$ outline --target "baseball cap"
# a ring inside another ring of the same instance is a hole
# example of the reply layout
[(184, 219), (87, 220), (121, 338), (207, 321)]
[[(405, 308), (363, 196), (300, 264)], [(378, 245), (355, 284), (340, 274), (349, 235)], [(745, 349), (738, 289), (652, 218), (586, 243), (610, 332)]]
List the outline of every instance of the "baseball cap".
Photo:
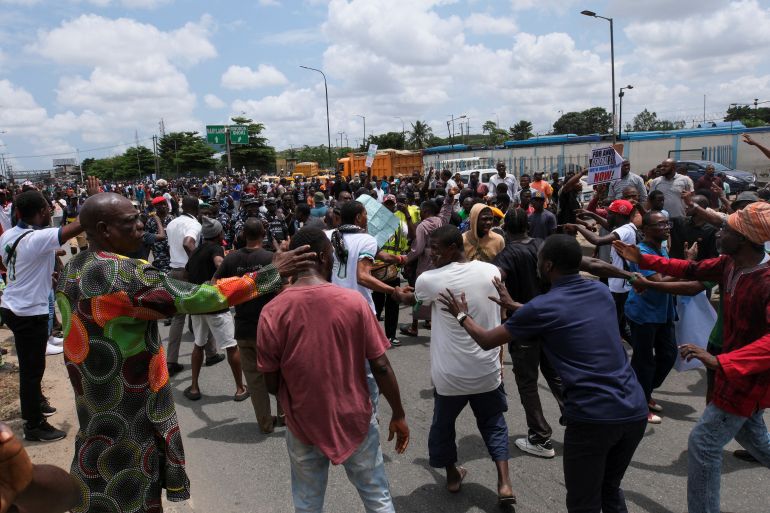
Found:
[(166, 200), (163, 196), (160, 196), (153, 198), (151, 202), (152, 204), (153, 205), (157, 205), (161, 203), (165, 203), (167, 201)]
[(397, 202), (397, 200), (396, 196), (392, 194), (389, 194), (384, 197), (383, 203), (388, 202)]
[(545, 194), (542, 191), (538, 190), (533, 190), (531, 197), (532, 200), (539, 199), (545, 200), (546, 198)]
[(633, 209), (633, 205), (630, 201), (621, 199), (613, 201), (608, 208), (608, 211), (623, 215), (629, 215)]

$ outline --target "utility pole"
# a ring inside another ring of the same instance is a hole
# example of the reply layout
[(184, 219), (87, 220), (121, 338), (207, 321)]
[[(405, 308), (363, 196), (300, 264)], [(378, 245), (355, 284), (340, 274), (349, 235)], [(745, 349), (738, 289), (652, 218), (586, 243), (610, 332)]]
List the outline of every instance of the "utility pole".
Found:
[(158, 144), (158, 137), (157, 135), (153, 135), (152, 140), (153, 138), (153, 149), (155, 168), (155, 179), (157, 179), (159, 174), (159, 167)]
[(82, 165), (79, 155), (79, 151), (76, 147), (76, 161), (80, 172), (81, 182), (82, 183), (84, 183), (84, 179)]
[(366, 127), (365, 123), (366, 117), (363, 115), (358, 114), (355, 116), (360, 117), (361, 117), (363, 121), (363, 135), (362, 146), (365, 146), (366, 142)]
[(226, 143), (227, 159), (228, 164), (227, 175), (229, 175), (232, 169), (231, 153), (231, 149), (229, 133), (229, 125), (226, 125), (225, 128)]

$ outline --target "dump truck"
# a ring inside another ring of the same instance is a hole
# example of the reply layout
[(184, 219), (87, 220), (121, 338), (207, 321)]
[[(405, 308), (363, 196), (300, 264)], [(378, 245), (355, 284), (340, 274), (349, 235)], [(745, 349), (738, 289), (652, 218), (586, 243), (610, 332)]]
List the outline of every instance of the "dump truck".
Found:
[(306, 177), (313, 177), (319, 174), (319, 164), (316, 162), (301, 162), (296, 164), (293, 171), (292, 175), (300, 174)]
[[(377, 151), (371, 167), (372, 176), (382, 177), (386, 177), (402, 175), (412, 175), (413, 172), (422, 170), (422, 153), (418, 151), (387, 149)], [(359, 153), (349, 153), (347, 157), (340, 158), (337, 162), (337, 168), (347, 179), (366, 171), (366, 166), (365, 166), (367, 155), (364, 151)]]

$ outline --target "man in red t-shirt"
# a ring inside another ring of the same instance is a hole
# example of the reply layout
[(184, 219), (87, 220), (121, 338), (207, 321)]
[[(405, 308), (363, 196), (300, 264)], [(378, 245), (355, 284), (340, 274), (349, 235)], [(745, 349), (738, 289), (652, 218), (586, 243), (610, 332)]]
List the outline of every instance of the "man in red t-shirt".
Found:
[(286, 439), (292, 473), (292, 493), (296, 511), (322, 511), (329, 463), (344, 465), (350, 480), (358, 490), (367, 511), (394, 512), (380, 444), (377, 420), (374, 415), (366, 380), (365, 361), (369, 362), (378, 385), (393, 411), (389, 426), (389, 440), (396, 436), (396, 453), (403, 453), (408, 445), (409, 435), (397, 382), (386, 355), (389, 344), (368, 303), (358, 292), (330, 284), (334, 256), (330, 241), (321, 229), (303, 228), (292, 238), (291, 247), (309, 245), (317, 255), (316, 267), (298, 276), (294, 283), (262, 309), (257, 334), (258, 370), (264, 374), (268, 390), (277, 395), (286, 415), (287, 432)]

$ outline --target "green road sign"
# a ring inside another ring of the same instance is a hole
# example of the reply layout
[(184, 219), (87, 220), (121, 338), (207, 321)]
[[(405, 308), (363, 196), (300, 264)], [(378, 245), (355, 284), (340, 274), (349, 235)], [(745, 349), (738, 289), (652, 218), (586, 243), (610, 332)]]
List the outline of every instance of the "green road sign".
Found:
[(233, 126), (229, 126), (230, 142), (233, 145), (249, 145), (249, 140), (248, 127), (241, 125), (237, 125)]
[(211, 144), (224, 145), (226, 144), (226, 127), (223, 125), (206, 125), (207, 142)]

